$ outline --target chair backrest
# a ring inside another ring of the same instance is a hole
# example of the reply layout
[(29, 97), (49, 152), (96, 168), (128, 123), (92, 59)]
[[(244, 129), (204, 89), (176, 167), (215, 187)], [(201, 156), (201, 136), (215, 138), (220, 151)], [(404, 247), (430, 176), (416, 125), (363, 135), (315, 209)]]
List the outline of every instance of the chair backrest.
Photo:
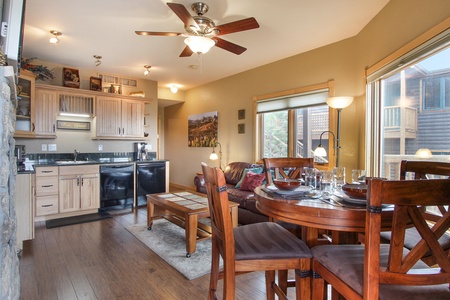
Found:
[(232, 222), (228, 198), (226, 183), (223, 171), (218, 168), (209, 167), (204, 163), (202, 163), (202, 167), (207, 193), (210, 215), (212, 232), (213, 244), (216, 240), (219, 249), (218, 249), (223, 258), (234, 260), (235, 256), (234, 237)]
[[(450, 177), (450, 163), (445, 162), (425, 161), (414, 161), (402, 160), (400, 168), (400, 180), (413, 179), (417, 180), (422, 179), (433, 179), (440, 178), (442, 179)], [(436, 209), (429, 208), (425, 213), (427, 219), (432, 221), (436, 221), (449, 209), (442, 206), (437, 206)], [(440, 213), (440, 215), (436, 214)]]
[(273, 179), (288, 178), (301, 178), (303, 171), (304, 167), (314, 167), (314, 158), (302, 158), (287, 157), (283, 158), (263, 158), (264, 163), (267, 181), (268, 184), (273, 184)]
[[(443, 217), (439, 219), (433, 227), (429, 228), (421, 211), (422, 206), (450, 205), (450, 180), (446, 179), (426, 180), (384, 180), (377, 178), (369, 179), (368, 188), (368, 202), (366, 216), (366, 236), (364, 272), (364, 299), (378, 299), (379, 293), (379, 284), (418, 285), (429, 285), (450, 283), (450, 258), (438, 242), (439, 237), (450, 228), (450, 212), (445, 213)], [(389, 255), (386, 265), (380, 265), (380, 243), (381, 217), (383, 205), (396, 205), (393, 212), (387, 211), (382, 213), (393, 213), (392, 234), (389, 249)], [(404, 246), (405, 231), (411, 224), (419, 231), (422, 237), (408, 254), (404, 255)], [(427, 250), (431, 252), (437, 264), (436, 268), (430, 268), (419, 260)]]

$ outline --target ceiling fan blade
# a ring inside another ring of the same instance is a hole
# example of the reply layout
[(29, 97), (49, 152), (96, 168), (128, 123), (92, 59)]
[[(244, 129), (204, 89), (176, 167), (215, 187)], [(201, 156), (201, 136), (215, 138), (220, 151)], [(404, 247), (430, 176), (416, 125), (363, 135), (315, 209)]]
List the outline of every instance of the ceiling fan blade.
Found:
[(235, 54), (239, 55), (246, 51), (248, 49), (230, 42), (217, 37), (211, 38), (216, 41), (216, 42), (215, 46), (231, 52)]
[(198, 30), (200, 29), (198, 25), (187, 10), (184, 5), (175, 3), (167, 3), (167, 4), (172, 10), (182, 21), (185, 25), (186, 26), (191, 28), (195, 28)]
[(223, 35), (232, 33), (242, 31), (258, 28), (259, 28), (259, 25), (255, 18), (251, 17), (251, 18), (244, 19), (237, 21), (236, 21), (214, 27), (220, 31), (217, 35)]
[(186, 46), (183, 50), (179, 57), (190, 57), (193, 53), (193, 51), (188, 47), (190, 46)]
[(143, 35), (160, 36), (180, 36), (181, 34), (182, 33), (170, 32), (159, 32), (141, 31), (136, 31), (134, 32), (138, 35)]

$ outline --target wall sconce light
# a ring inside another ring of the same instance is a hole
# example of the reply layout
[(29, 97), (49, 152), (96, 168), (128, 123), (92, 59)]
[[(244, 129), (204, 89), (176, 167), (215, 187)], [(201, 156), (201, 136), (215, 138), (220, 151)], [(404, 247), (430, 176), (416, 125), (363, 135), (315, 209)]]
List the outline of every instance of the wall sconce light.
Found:
[(432, 157), (432, 152), (427, 148), (421, 148), (416, 151), (415, 156), (416, 156), (420, 158), (428, 158)]
[(59, 42), (58, 36), (61, 36), (62, 34), (62, 33), (56, 30), (51, 30), (50, 33), (54, 36), (52, 37), (51, 37), (49, 41), (51, 44), (55, 44)]
[(176, 84), (169, 84), (168, 87), (170, 88), (171, 92), (175, 94), (175, 92), (176, 94), (180, 86)]
[(184, 40), (185, 44), (188, 45), (191, 50), (195, 53), (200, 54), (204, 54), (208, 52), (215, 44), (215, 41), (209, 38), (202, 36), (190, 36)]
[[(221, 144), (219, 142), (215, 142), (215, 144), (213, 146), (213, 150), (211, 154), (210, 155), (209, 159), (211, 160), (215, 160), (219, 159), (219, 168), (222, 170), (221, 166), (222, 156)], [(219, 146), (219, 155), (215, 152), (215, 148), (218, 144)]]
[(93, 55), (93, 56), (96, 60), (95, 61), (95, 65), (96, 67), (102, 64), (101, 63), (102, 56), (97, 55)]
[(353, 101), (354, 97), (331, 97), (326, 99), (326, 103), (332, 108), (337, 109), (337, 132), (336, 136), (330, 131), (325, 131), (321, 133), (319, 142), (319, 146), (315, 149), (314, 154), (316, 156), (327, 156), (326, 149), (321, 145), (322, 135), (327, 132), (331, 133), (333, 135), (334, 147), (336, 150), (336, 167), (340, 166), (339, 165), (340, 157), (340, 135), (341, 113), (342, 109), (348, 107)]
[(147, 70), (144, 71), (144, 75), (147, 76), (149, 76), (147, 75), (151, 72), (150, 71), (149, 69), (152, 67), (148, 65), (144, 65), (144, 68)]

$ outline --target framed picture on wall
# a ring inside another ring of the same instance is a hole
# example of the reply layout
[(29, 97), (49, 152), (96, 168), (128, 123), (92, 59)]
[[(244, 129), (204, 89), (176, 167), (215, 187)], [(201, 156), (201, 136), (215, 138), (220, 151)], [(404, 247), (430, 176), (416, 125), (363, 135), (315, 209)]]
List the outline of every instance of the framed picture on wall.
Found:
[(101, 78), (97, 77), (90, 77), (90, 90), (97, 91), (102, 91), (102, 82)]
[(79, 70), (70, 68), (63, 67), (63, 83), (64, 87), (80, 88), (80, 81)]
[(217, 110), (213, 112), (203, 113), (204, 114), (190, 115), (188, 117), (188, 147), (212, 147), (217, 142), (218, 132), (218, 115)]
[(238, 134), (244, 134), (245, 132), (245, 124), (238, 124)]
[(239, 120), (244, 119), (245, 119), (245, 109), (240, 109), (242, 110), (238, 110), (238, 118)]

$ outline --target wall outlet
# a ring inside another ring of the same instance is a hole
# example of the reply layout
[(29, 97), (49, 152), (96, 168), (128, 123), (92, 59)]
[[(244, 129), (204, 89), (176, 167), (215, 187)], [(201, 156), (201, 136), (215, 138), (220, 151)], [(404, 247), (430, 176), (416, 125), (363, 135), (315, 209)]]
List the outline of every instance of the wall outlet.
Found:
[(103, 151), (103, 146), (104, 145), (100, 144), (98, 146), (98, 151)]
[(57, 145), (55, 144), (48, 144), (48, 151), (57, 151)]
[(41, 147), (41, 151), (47, 151), (47, 144), (42, 144)]

